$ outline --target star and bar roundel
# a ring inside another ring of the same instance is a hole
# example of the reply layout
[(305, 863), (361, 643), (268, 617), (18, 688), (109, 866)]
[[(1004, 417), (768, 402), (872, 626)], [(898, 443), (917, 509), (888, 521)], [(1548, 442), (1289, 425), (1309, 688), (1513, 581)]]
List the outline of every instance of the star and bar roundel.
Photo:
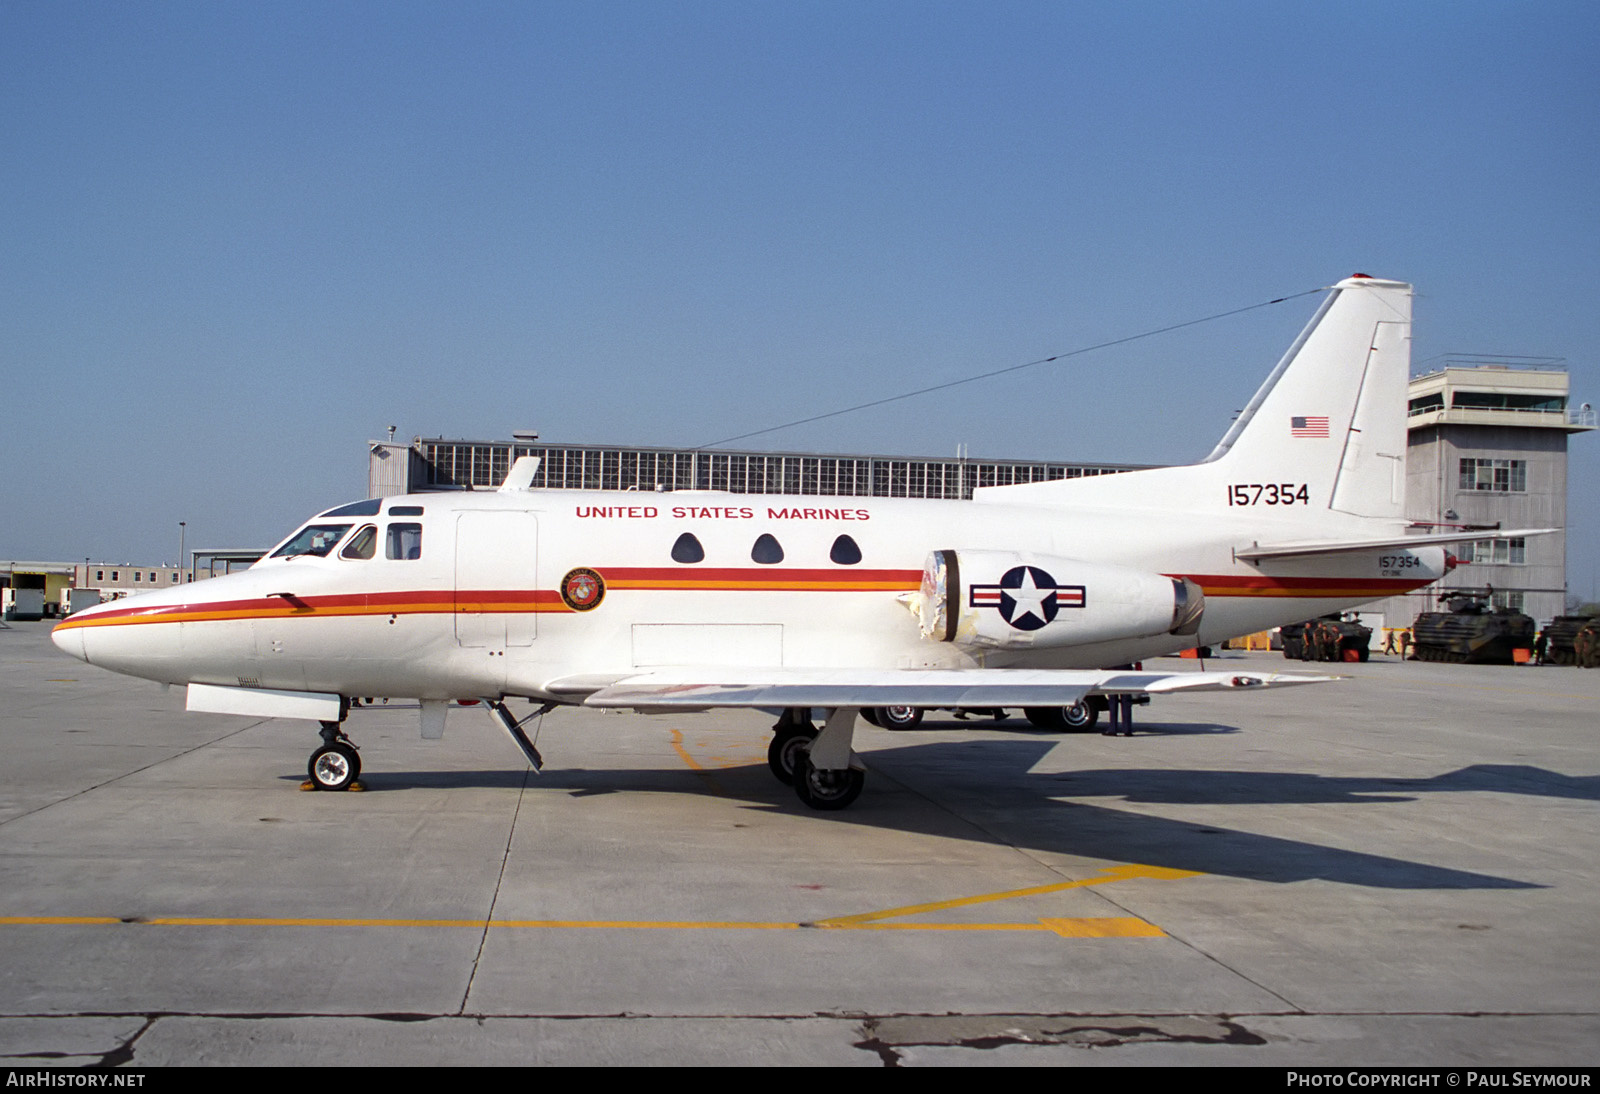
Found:
[(1013, 627), (1025, 631), (1039, 630), (1052, 622), (1062, 608), (1084, 608), (1086, 600), (1085, 586), (1058, 584), (1052, 575), (1038, 567), (1019, 564), (1002, 575), (998, 584), (972, 584), (969, 593), (969, 606), (976, 608), (995, 607), (1005, 621)]

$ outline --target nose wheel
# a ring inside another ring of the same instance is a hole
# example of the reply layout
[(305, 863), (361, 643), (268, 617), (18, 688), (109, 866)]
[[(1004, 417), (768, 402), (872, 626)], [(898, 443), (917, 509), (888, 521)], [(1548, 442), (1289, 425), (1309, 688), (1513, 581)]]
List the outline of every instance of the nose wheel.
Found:
[(361, 770), (359, 754), (353, 743), (339, 729), (339, 723), (324, 722), (320, 731), (325, 743), (312, 753), (308, 762), (308, 781), (301, 789), (329, 791), (342, 791), (360, 787), (355, 785)]

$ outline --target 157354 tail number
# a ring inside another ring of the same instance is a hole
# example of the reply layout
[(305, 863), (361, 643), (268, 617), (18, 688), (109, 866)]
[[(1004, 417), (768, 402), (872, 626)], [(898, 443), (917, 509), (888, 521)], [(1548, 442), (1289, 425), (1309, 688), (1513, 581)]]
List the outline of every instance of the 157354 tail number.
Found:
[(1227, 486), (1228, 506), (1281, 505), (1310, 505), (1309, 485), (1290, 483), (1269, 483), (1265, 484), (1231, 484)]

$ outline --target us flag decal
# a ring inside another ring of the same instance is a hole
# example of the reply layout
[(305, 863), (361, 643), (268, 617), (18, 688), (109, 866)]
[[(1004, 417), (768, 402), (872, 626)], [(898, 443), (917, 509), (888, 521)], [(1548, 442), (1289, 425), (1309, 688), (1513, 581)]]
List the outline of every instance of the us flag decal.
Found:
[(1291, 436), (1295, 438), (1326, 438), (1330, 437), (1329, 428), (1329, 418), (1325, 416), (1293, 416), (1291, 420)]

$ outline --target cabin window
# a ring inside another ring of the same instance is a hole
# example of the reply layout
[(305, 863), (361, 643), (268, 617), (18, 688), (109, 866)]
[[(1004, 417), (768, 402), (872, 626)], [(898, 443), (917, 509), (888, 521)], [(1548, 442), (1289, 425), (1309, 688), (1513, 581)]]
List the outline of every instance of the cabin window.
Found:
[(784, 553), (780, 543), (770, 534), (764, 533), (756, 540), (751, 553), (752, 560), (760, 564), (774, 564), (781, 563), (784, 558)]
[(837, 537), (832, 546), (829, 557), (832, 562), (842, 565), (855, 565), (861, 561), (862, 555), (860, 548), (850, 535), (842, 534)]
[(304, 528), (289, 541), (272, 553), (272, 557), (292, 557), (300, 555), (312, 555), (325, 558), (352, 525), (346, 524), (313, 524)]
[(377, 535), (376, 525), (366, 525), (354, 534), (340, 553), (340, 558), (356, 560), (365, 560), (374, 558)]
[(361, 516), (376, 516), (383, 500), (375, 498), (352, 503), (333, 509), (319, 515), (319, 519), (334, 517)]
[(423, 515), (424, 510), (422, 506), (406, 505), (408, 506), (392, 506), (389, 510), (389, 516), (419, 516)]
[(685, 532), (679, 536), (673, 545), (671, 552), (671, 557), (675, 562), (689, 564), (698, 563), (704, 560), (705, 554), (703, 547), (697, 537), (691, 533)]
[(417, 523), (392, 523), (387, 526), (386, 547), (386, 558), (393, 560), (414, 560), (420, 558), (421, 548), (422, 526)]

